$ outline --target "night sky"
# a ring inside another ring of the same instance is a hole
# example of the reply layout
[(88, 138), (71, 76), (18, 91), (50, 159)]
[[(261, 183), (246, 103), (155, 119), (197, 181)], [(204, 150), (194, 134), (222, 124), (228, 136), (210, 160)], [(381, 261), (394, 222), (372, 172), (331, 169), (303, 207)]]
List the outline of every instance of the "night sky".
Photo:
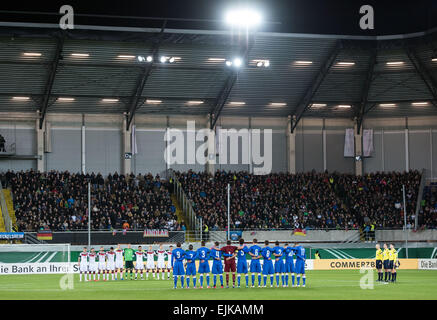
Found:
[[(437, 27), (437, 0), (411, 0), (407, 1), (379, 0), (239, 0), (164, 0), (157, 1), (143, 0), (103, 1), (99, 0), (75, 1), (68, 0), (58, 1), (22, 1), (2, 0), (0, 4), (0, 21), (38, 22), (55, 23), (59, 21), (59, 15), (34, 15), (4, 12), (9, 11), (44, 12), (57, 13), (62, 4), (69, 4), (75, 9), (75, 24), (122, 26), (143, 27), (161, 27), (162, 21), (152, 20), (87, 17), (79, 16), (83, 14), (110, 15), (185, 19), (199, 19), (208, 21), (171, 21), (167, 22), (167, 28), (222, 30), (226, 28), (222, 21), (225, 10), (240, 4), (247, 4), (261, 11), (266, 22), (259, 28), (262, 31), (327, 34), (358, 35), (377, 35), (400, 34), (422, 31)], [(359, 23), (360, 17), (359, 8), (366, 4), (372, 5), (375, 11), (375, 30), (360, 30)]]

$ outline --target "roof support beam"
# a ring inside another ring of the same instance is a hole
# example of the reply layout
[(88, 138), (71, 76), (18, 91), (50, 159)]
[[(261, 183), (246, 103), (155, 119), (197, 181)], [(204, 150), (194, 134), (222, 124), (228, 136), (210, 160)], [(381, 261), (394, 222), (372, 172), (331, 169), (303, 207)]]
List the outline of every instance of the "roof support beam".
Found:
[(157, 39), (154, 43), (152, 49), (151, 56), (153, 57), (153, 61), (149, 63), (146, 63), (138, 80), (133, 94), (130, 100), (128, 112), (126, 116), (127, 117), (126, 126), (126, 130), (128, 131), (130, 127), (138, 106), (142, 104), (138, 103), (141, 101), (145, 101), (141, 97), (143, 91), (146, 83), (150, 75), (153, 68), (153, 65), (158, 53), (160, 44), (163, 38), (165, 28), (167, 20), (166, 22), (165, 20)]
[[(232, 69), (216, 99), (210, 115), (210, 129), (214, 130), (216, 124), (227, 101), (235, 83), (238, 77), (238, 69)], [(246, 62), (248, 61), (249, 53), (255, 42), (255, 38), (248, 35), (242, 46), (239, 50), (241, 59)]]
[(437, 82), (423, 63), (417, 56), (413, 49), (407, 46), (405, 49), (408, 56), (414, 67), (416, 71), (423, 81), (433, 98), (433, 104), (436, 108), (437, 106)]
[(359, 109), (357, 111), (357, 133), (359, 136), (361, 128), (365, 112), (365, 108), (367, 104), (369, 95), (370, 87), (373, 79), (374, 67), (376, 63), (377, 52), (376, 48), (372, 50), (371, 49), (369, 60), (369, 68), (368, 66), (367, 76), (365, 80), (361, 97), (361, 101), (359, 105)]
[(226, 80), (224, 85), (221, 90), (214, 104), (214, 108), (210, 118), (210, 127), (212, 131), (214, 129), (218, 119), (219, 119), (221, 112), (229, 96), (236, 81), (238, 73), (237, 71), (233, 70), (229, 75)]
[(335, 61), (339, 53), (342, 48), (342, 41), (338, 40), (335, 46), (330, 53), (322, 65), (321, 69), (319, 71), (307, 90), (296, 107), (294, 114), (292, 116), (291, 133), (293, 133), (296, 127), (302, 116), (309, 106), (320, 86), (329, 72), (331, 67)]
[(40, 119), (39, 128), (42, 129), (46, 114), (49, 106), (49, 102), (50, 96), (54, 82), (56, 73), (57, 71), (59, 62), (62, 56), (62, 52), (64, 44), (64, 36), (60, 35), (57, 39), (57, 44), (55, 53), (54, 58), (50, 66), (49, 75), (45, 88), (44, 94), (40, 111)]

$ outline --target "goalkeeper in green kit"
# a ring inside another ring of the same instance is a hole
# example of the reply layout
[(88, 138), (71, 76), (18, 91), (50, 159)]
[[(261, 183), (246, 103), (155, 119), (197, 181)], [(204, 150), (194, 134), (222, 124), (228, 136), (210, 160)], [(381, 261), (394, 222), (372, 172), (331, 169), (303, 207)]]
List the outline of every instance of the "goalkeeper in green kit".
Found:
[(127, 281), (128, 277), (128, 269), (130, 272), (130, 279), (133, 280), (133, 272), (132, 274), (134, 267), (133, 262), (134, 250), (132, 249), (130, 244), (129, 243), (126, 249), (124, 249), (125, 268), (125, 278)]

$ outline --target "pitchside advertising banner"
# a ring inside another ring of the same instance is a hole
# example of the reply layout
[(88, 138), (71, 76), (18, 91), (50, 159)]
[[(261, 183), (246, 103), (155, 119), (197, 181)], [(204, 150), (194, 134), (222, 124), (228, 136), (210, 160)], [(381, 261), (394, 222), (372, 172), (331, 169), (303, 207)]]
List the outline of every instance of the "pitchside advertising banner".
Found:
[(5, 239), (9, 240), (14, 239), (23, 239), (24, 237), (24, 233), (22, 232), (10, 232), (12, 233), (4, 232), (0, 232), (0, 239)]
[[(29, 274), (65, 274), (68, 270), (68, 263), (62, 262), (47, 262), (43, 263), (0, 263), (0, 275)], [(307, 259), (305, 265), (306, 270), (357, 270), (362, 268), (367, 269), (375, 269), (375, 260), (371, 259)], [(399, 259), (400, 263), (400, 270), (410, 269), (433, 270), (437, 270), (437, 259)], [(79, 264), (76, 262), (70, 264), (70, 272), (75, 273), (79, 273)], [(213, 264), (211, 260), (209, 264)]]
[[(313, 270), (335, 270), (358, 269), (375, 269), (375, 259), (318, 259), (313, 261)], [(418, 265), (419, 259), (399, 259), (400, 265), (399, 269), (418, 269)]]

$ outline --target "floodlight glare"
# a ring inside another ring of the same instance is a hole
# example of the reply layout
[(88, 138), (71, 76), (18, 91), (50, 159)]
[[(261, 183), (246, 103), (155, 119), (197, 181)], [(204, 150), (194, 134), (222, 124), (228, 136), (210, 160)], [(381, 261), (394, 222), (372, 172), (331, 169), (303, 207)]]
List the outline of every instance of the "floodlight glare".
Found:
[(146, 60), (148, 61), (146, 62), (152, 62), (153, 61), (153, 57), (151, 56), (147, 56)]
[(254, 10), (245, 8), (243, 9), (238, 9), (232, 10), (227, 12), (225, 16), (225, 22), (231, 26), (248, 27), (253, 27), (258, 25), (262, 22), (262, 18), (260, 14)]
[(169, 60), (170, 63), (173, 63), (175, 60), (174, 56), (173, 58), (172, 56)]
[(138, 56), (137, 58), (139, 62), (144, 62), (145, 60), (146, 59), (142, 56)]
[(242, 60), (239, 58), (235, 58), (233, 62), (233, 63), (236, 67), (240, 67), (242, 64)]
[(161, 56), (160, 61), (161, 63), (165, 63), (167, 59), (167, 57), (163, 56)]
[(227, 59), (226, 64), (227, 66), (231, 66), (232, 64), (232, 62), (228, 60)]

